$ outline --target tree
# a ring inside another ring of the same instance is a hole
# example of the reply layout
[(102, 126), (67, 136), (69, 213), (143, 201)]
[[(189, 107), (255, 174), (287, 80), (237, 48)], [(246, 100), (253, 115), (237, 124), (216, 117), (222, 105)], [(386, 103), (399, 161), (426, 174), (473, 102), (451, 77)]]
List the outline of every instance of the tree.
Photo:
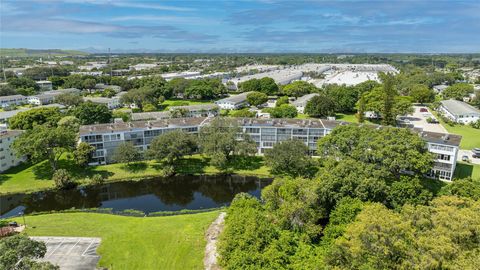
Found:
[(457, 179), (451, 183), (447, 185), (443, 186), (439, 193), (442, 195), (451, 195), (460, 197), (469, 198), (479, 201), (480, 199), (480, 178), (473, 179), (471, 178), (466, 178), (464, 179)]
[(471, 93), (473, 93), (474, 89), (473, 85), (466, 83), (456, 83), (446, 88), (442, 93), (445, 99), (450, 99), (463, 100), (463, 96), (464, 97), (468, 96)]
[(243, 108), (243, 109), (231, 111), (230, 114), (230, 116), (235, 117), (241, 117), (252, 118), (256, 117), (256, 112), (248, 110), (250, 109), (248, 108)]
[(9, 84), (1, 84), (0, 87), (0, 96), (4, 96), (15, 95), (16, 93), (15, 89)]
[(55, 270), (60, 268), (47, 262), (39, 262), (35, 260), (45, 257), (47, 249), (45, 243), (38, 241), (32, 240), (27, 235), (13, 235), (15, 236), (5, 237), (0, 239), (0, 250), (2, 251), (0, 254), (0, 269), (32, 269)]
[(268, 97), (265, 93), (257, 92), (252, 92), (247, 95), (247, 100), (250, 105), (257, 107), (267, 102), (268, 101)]
[(358, 108), (356, 116), (358, 120), (359, 123), (363, 123), (365, 120), (365, 99), (362, 94), (357, 104), (358, 106)]
[(277, 93), (279, 89), (278, 86), (273, 79), (268, 77), (264, 77), (259, 80), (260, 88), (260, 92), (262, 92), (268, 95), (273, 95)]
[(174, 168), (177, 161), (178, 160), (186, 155), (190, 155), (193, 154), (197, 147), (195, 139), (192, 135), (185, 132), (181, 130), (175, 130), (163, 134), (153, 139), (150, 145), (150, 147), (147, 153), (148, 157), (155, 159), (168, 165)]
[(141, 78), (134, 81), (134, 84), (135, 88), (143, 88), (150, 89), (151, 92), (154, 98), (161, 98), (159, 97), (170, 98), (172, 94), (172, 93), (169, 88), (165, 87), (166, 83), (165, 79), (164, 79), (160, 76), (148, 76)]
[(429, 190), (422, 186), (420, 180), (416, 177), (414, 178), (406, 176), (402, 176), (399, 181), (392, 183), (388, 196), (389, 206), (398, 209), (402, 207), (406, 203), (414, 205), (425, 205), (432, 199), (433, 195)]
[(295, 177), (300, 176), (312, 176), (313, 172), (312, 168), (313, 164), (310, 156), (308, 147), (301, 140), (287, 140), (274, 145), (272, 149), (267, 150), (265, 154), (265, 161), (270, 168), (272, 173), (278, 175), (287, 175)]
[(328, 96), (321, 94), (323, 95), (318, 95), (311, 98), (307, 103), (305, 107), (305, 113), (312, 117), (322, 117), (333, 116), (335, 115), (335, 111), (336, 105), (333, 99), (332, 99)]
[(12, 77), (7, 80), (9, 85), (10, 85), (16, 89), (24, 89), (33, 88), (33, 89), (35, 92), (40, 90), (40, 88), (38, 84), (33, 80), (29, 78), (25, 77)]
[(409, 94), (415, 102), (421, 103), (425, 103), (432, 102), (435, 100), (435, 93), (431, 88), (430, 90), (427, 86), (420, 84), (416, 84), (411, 87)]
[(81, 124), (86, 125), (94, 124), (99, 123), (109, 123), (112, 118), (112, 113), (106, 105), (94, 103), (90, 101), (82, 103), (73, 109), (72, 113), (75, 117), (79, 119)]
[(394, 87), (394, 79), (393, 75), (386, 74), (383, 78), (383, 102), (382, 104), (383, 106), (381, 111), (382, 115), (382, 122), (386, 125), (390, 125), (394, 126), (396, 123), (396, 115), (394, 114), (395, 98), (398, 95)]
[(296, 117), (298, 113), (295, 107), (291, 105), (287, 104), (283, 104), (270, 110), (270, 116), (274, 118), (294, 118)]
[(82, 88), (85, 89), (89, 90), (95, 88), (96, 82), (97, 81), (93, 78), (89, 78), (85, 79), (82, 83)]
[(324, 96), (329, 97), (335, 104), (335, 111), (340, 112), (346, 113), (353, 112), (355, 109), (356, 102), (358, 101), (360, 94), (359, 90), (355, 87), (342, 85), (331, 84), (323, 87)]
[(156, 103), (156, 100), (154, 90), (151, 88), (144, 87), (140, 88), (132, 89), (125, 94), (121, 96), (120, 101), (121, 103), (126, 104), (135, 104), (139, 109), (143, 111), (143, 105), (149, 103)]
[(73, 154), (74, 156), (75, 163), (80, 166), (87, 166), (92, 154), (95, 150), (95, 147), (94, 147), (89, 144), (85, 142), (80, 142), (77, 146)]
[(42, 125), (37, 125), (23, 133), (14, 141), (13, 146), (18, 156), (27, 156), (35, 162), (39, 162), (47, 159), (51, 165), (52, 171), (56, 171), (58, 167), (58, 161), (65, 152), (72, 152), (75, 148), (76, 136), (76, 132), (71, 130), (65, 129), (61, 127), (52, 127), (46, 124)]
[(276, 101), (275, 106), (278, 107), (284, 104), (289, 104), (289, 100), (288, 96), (281, 96), (283, 97), (279, 97)]
[(256, 92), (260, 92), (261, 90), (261, 88), (259, 80), (255, 78), (248, 80), (243, 82), (239, 84), (239, 89), (243, 92), (251, 92), (255, 91)]
[[(235, 121), (230, 119), (220, 118), (214, 118), (210, 124), (201, 128), (199, 136), (199, 146), (202, 153), (210, 157), (210, 161), (212, 165), (218, 168), (225, 168), (233, 156), (238, 156), (242, 157), (252, 155), (257, 152), (256, 144), (247, 134), (243, 134)], [(236, 139), (239, 135), (240, 139)]]
[(72, 93), (63, 93), (55, 97), (55, 101), (68, 107), (76, 106), (83, 102), (83, 98), (80, 95)]
[(341, 159), (348, 157), (366, 163), (374, 164), (381, 168), (388, 170), (392, 177), (399, 178), (401, 172), (408, 171), (420, 174), (427, 173), (431, 168), (433, 164), (433, 155), (428, 151), (425, 141), (419, 136), (408, 129), (388, 127), (380, 129), (376, 129), (366, 126), (357, 127), (352, 125), (346, 126), (338, 126), (328, 135), (319, 140), (317, 153), (321, 156), (326, 157), (331, 157), (335, 159)]
[(60, 120), (61, 116), (60, 109), (53, 107), (45, 107), (41, 108), (36, 108), (29, 110), (21, 112), (9, 119), (9, 128), (13, 129), (28, 130), (32, 129), (36, 125), (47, 124), (51, 126), (56, 126), (57, 122)]
[(190, 82), (191, 81), (184, 78), (175, 78), (167, 82), (165, 87), (167, 87), (169, 92), (171, 92), (173, 96), (178, 97), (183, 97), (185, 93), (186, 88), (189, 86)]
[(55, 186), (60, 189), (67, 189), (73, 186), (74, 184), (74, 182), (71, 176), (67, 170), (65, 169), (59, 169), (54, 172), (52, 179), (55, 183)]
[(64, 116), (58, 121), (57, 126), (66, 129), (76, 132), (80, 131), (79, 130), (80, 124), (80, 120), (74, 116)]
[(131, 165), (129, 164), (135, 162), (142, 160), (142, 154), (138, 148), (134, 146), (132, 142), (124, 142), (120, 144), (119, 144), (115, 150), (112, 157), (113, 161), (119, 163), (127, 163), (127, 165)]
[(284, 86), (282, 89), (282, 93), (288, 96), (300, 97), (301, 96), (311, 93), (315, 92), (318, 90), (313, 84), (303, 81), (296, 81)]

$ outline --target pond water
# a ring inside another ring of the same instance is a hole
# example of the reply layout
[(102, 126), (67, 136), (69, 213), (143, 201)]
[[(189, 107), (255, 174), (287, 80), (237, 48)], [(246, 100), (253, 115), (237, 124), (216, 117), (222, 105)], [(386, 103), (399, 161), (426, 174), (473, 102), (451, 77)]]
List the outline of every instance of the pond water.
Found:
[(159, 211), (175, 211), (185, 209), (194, 210), (228, 206), (236, 194), (243, 192), (248, 193), (256, 197), (260, 197), (261, 189), (270, 184), (273, 180), (231, 175), (219, 175), (217, 176), (178, 176), (137, 181), (126, 181), (101, 185), (83, 187), (75, 189), (60, 191), (53, 190), (28, 194), (17, 194), (0, 196), (0, 217), (4, 218), (17, 215), (21, 212), (27, 213), (56, 210), (92, 208), (110, 208), (114, 211), (119, 211), (129, 209), (139, 210), (148, 213)]

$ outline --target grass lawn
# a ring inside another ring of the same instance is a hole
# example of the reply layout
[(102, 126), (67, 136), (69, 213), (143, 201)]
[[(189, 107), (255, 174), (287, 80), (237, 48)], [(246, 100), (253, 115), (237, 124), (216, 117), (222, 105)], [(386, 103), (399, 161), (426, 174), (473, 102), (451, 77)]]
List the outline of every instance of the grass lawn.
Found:
[(461, 162), (457, 162), (456, 168), (455, 172), (454, 177), (459, 179), (464, 178), (471, 177), (475, 179), (478, 178), (480, 179), (480, 165), (473, 164)]
[[(218, 211), (204, 213), (163, 217), (150, 217), (146, 218), (130, 217), (93, 213), (65, 213), (31, 216), (26, 216), (26, 222), (28, 226), (26, 233), (31, 236), (64, 236), (97, 237), (103, 238), (97, 251), (101, 257), (99, 265), (109, 269), (203, 269), (203, 259), (206, 242), (204, 237), (204, 233), (208, 227), (218, 215)], [(17, 218), (16, 222), (23, 223), (22, 218)]]
[(441, 117), (440, 117), (435, 113), (436, 118), (439, 120), (443, 127), (445, 127), (449, 133), (457, 134), (462, 136), (462, 138), (460, 146), (461, 149), (468, 149), (468, 150), (472, 149), (476, 147), (480, 147), (480, 129), (476, 129), (468, 125), (462, 125), (458, 124), (454, 126), (449, 125), (444, 122)]
[[(90, 182), (85, 178), (98, 174), (104, 175), (106, 181), (113, 181), (137, 179), (159, 176), (162, 175), (162, 164), (155, 161), (147, 161), (129, 165), (123, 164), (113, 164), (87, 167), (87, 168), (76, 166), (72, 160), (64, 159), (60, 161), (60, 167), (68, 170), (77, 181), (83, 184), (87, 184)], [(0, 175), (0, 194), (5, 193), (31, 192), (50, 188), (54, 187), (54, 183), (51, 179), (51, 170), (47, 161), (33, 165), (25, 164), (11, 169)], [(251, 157), (244, 160), (233, 160), (227, 169), (226, 173), (264, 177), (270, 177), (269, 169), (264, 165), (262, 157)], [(198, 175), (201, 174), (216, 174), (221, 173), (218, 169), (209, 165), (207, 160), (198, 155), (194, 155), (178, 161), (177, 170), (178, 174)]]

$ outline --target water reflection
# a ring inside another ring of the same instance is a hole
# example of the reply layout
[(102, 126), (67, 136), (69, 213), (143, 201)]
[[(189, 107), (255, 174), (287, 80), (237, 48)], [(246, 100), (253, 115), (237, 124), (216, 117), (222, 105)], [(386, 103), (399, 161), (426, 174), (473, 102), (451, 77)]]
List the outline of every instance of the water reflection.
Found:
[(30, 194), (21, 194), (0, 196), (0, 209), (2, 217), (6, 217), (18, 214), (18, 209), (22, 209), (26, 213), (55, 210), (61, 210), (73, 208), (111, 208), (115, 211), (130, 209), (142, 210), (146, 213), (158, 211), (172, 211), (184, 209), (195, 209), (210, 208), (228, 205), (237, 193), (244, 192), (249, 193), (259, 198), (261, 189), (272, 182), (271, 180), (239, 176), (176, 176), (167, 178), (161, 178), (150, 180), (121, 182), (103, 185), (86, 187), (78, 189), (63, 191), (49, 191)]

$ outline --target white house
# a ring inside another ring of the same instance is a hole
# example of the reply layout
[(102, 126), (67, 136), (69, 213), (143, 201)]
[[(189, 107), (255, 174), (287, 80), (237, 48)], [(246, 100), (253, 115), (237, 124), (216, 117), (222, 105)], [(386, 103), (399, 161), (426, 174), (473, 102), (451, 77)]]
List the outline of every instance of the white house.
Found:
[(4, 108), (12, 106), (21, 105), (27, 102), (27, 98), (25, 96), (21, 95), (12, 95), (8, 96), (0, 96), (0, 108)]
[(451, 100), (445, 100), (441, 101), (441, 106), (440, 104), (439, 110), (443, 115), (453, 121), (453, 122), (467, 124), (478, 121), (480, 118), (480, 110), (464, 102), (450, 99)]
[(251, 93), (252, 92), (246, 92), (236, 95), (230, 96), (226, 98), (215, 101), (215, 105), (216, 104), (222, 109), (238, 109), (243, 107), (247, 105), (247, 95)]
[(296, 108), (299, 113), (304, 113), (306, 105), (307, 105), (308, 101), (309, 101), (314, 97), (320, 95), (316, 93), (311, 93), (313, 94), (308, 94), (298, 98), (294, 101), (293, 100), (292, 105)]
[(10, 168), (18, 165), (26, 159), (23, 157), (18, 157), (12, 148), (12, 145), (15, 140), (23, 131), (17, 130), (7, 130), (3, 128), (0, 131), (0, 172), (4, 172)]
[(73, 88), (66, 88), (68, 89), (63, 89), (47, 91), (41, 93), (36, 95), (30, 96), (26, 99), (28, 99), (28, 103), (35, 105), (43, 105), (53, 103), (56, 97), (62, 94), (66, 93), (79, 94), (81, 91), (79, 89)]
[(100, 97), (84, 97), (84, 101), (90, 101), (94, 103), (106, 105), (109, 109), (114, 109), (120, 107), (120, 105), (119, 98), (113, 97), (114, 98)]

